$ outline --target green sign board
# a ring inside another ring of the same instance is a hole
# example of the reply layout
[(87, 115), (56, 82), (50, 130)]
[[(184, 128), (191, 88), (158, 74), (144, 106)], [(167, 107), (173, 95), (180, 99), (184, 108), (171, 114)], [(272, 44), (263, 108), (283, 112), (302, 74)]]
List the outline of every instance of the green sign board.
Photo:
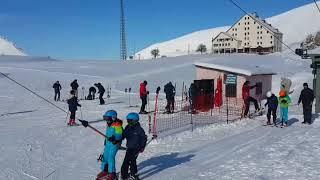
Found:
[(233, 74), (227, 74), (226, 80), (225, 83), (228, 84), (237, 84), (237, 76)]

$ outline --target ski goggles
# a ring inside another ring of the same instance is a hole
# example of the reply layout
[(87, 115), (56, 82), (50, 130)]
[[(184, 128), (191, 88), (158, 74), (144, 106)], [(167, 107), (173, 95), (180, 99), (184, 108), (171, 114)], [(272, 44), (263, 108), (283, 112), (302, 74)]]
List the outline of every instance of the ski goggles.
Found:
[(105, 116), (102, 118), (106, 121), (113, 121), (116, 120), (112, 117), (108, 116)]

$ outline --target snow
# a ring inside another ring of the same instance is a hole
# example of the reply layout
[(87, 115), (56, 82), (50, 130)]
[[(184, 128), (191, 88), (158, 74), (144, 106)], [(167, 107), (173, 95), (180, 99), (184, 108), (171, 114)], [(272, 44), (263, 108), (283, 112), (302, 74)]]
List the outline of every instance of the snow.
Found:
[[(284, 129), (261, 126), (265, 123), (265, 116), (250, 120), (246, 119), (230, 124), (219, 124), (196, 128), (193, 132), (188, 128), (183, 132), (161, 136), (152, 142), (138, 158), (139, 173), (146, 179), (188, 180), (195, 179), (302, 179), (319, 180), (320, 155), (320, 120), (315, 114), (315, 122), (310, 126), (302, 125), (302, 108), (292, 104), (289, 109), (290, 126)], [(62, 86), (62, 99), (68, 98), (69, 84), (74, 79), (78, 79), (80, 87), (84, 86), (87, 90), (94, 82), (101, 82), (106, 88), (109, 83), (112, 88), (111, 98), (106, 101), (107, 105), (102, 106), (98, 105), (98, 101), (81, 101), (82, 107), (77, 113), (77, 117), (93, 121), (99, 120), (105, 111), (111, 109), (117, 110), (120, 118), (124, 119), (127, 113), (139, 110), (139, 106), (135, 107), (129, 107), (128, 96), (123, 89), (131, 87), (133, 91), (130, 95), (131, 99), (131, 105), (140, 105), (138, 94), (139, 83), (146, 79), (151, 93), (150, 103), (154, 103), (154, 91), (159, 84), (162, 88), (169, 80), (177, 83), (177, 95), (180, 91), (183, 80), (188, 85), (195, 77), (195, 62), (218, 64), (229, 64), (240, 69), (248, 65), (271, 69), (277, 73), (273, 78), (273, 92), (279, 92), (280, 77), (288, 77), (292, 79), (294, 92), (292, 96), (293, 103), (297, 102), (303, 82), (311, 83), (313, 76), (311, 72), (309, 59), (303, 60), (296, 56), (288, 56), (284, 53), (267, 56), (245, 55), (214, 56), (208, 55), (196, 55), (167, 58), (163, 61), (154, 60), (146, 61), (115, 62), (87, 61), (66, 61), (52, 60), (45, 58), (39, 59), (16, 57), (6, 61), (6, 57), (0, 57), (0, 70), (50, 100), (54, 99), (52, 85), (58, 79)], [(89, 129), (81, 127), (66, 127), (67, 115), (13, 83), (2, 76), (0, 80), (0, 153), (0, 179), (9, 180), (47, 179), (52, 180), (66, 179), (71, 180), (81, 180), (94, 179), (99, 170), (99, 164), (96, 160), (98, 156), (103, 150), (103, 143), (104, 139)], [(119, 171), (124, 155), (124, 151), (119, 151), (117, 157), (117, 170)], [(105, 130), (105, 122), (96, 122), (91, 125), (102, 131)], [(141, 116), (141, 123), (147, 132), (147, 116)], [(56, 102), (57, 106), (67, 109), (66, 102)], [(163, 100), (165, 96), (161, 92), (159, 100)]]
[[(233, 73), (240, 74), (248, 76), (260, 75), (265, 74), (265, 75), (270, 74), (274, 75), (276, 73), (272, 71), (272, 69), (261, 67), (256, 63), (257, 59), (263, 59), (263, 61), (268, 62), (269, 62), (274, 59), (279, 59), (279, 57), (273, 56), (254, 56), (233, 55), (229, 56), (226, 56), (214, 57), (214, 64), (210, 63), (196, 62), (193, 64), (196, 66), (208, 68), (212, 69), (225, 71)], [(235, 62), (234, 59), (238, 59)], [(239, 65), (242, 64), (242, 66)], [(254, 63), (251, 62), (256, 62)]]
[[(319, 22), (320, 15), (317, 8), (314, 3), (312, 3), (293, 9), (289, 11), (266, 19), (266, 22), (271, 24), (274, 27), (278, 29), (283, 35), (283, 41), (290, 47), (294, 49), (306, 38), (308, 34), (314, 34), (318, 31), (320, 31), (320, 20)], [(211, 42), (212, 38), (216, 37), (220, 32), (224, 32), (230, 28), (230, 26), (225, 26), (223, 27), (219, 27), (206, 30), (197, 31), (175, 39), (151, 45), (135, 54), (137, 60), (140, 54), (140, 59), (151, 59), (152, 57), (151, 53), (150, 53), (152, 49), (156, 49), (158, 48), (160, 52), (160, 56), (172, 57), (190, 54), (197, 54), (196, 50), (198, 45), (202, 43), (206, 45), (208, 51), (210, 51), (212, 44)], [(284, 51), (287, 51), (287, 47), (283, 47)], [(316, 2), (320, 3), (319, 1)]]
[(5, 39), (0, 36), (0, 55), (11, 55), (22, 56), (26, 56), (26, 54), (21, 51), (23, 50), (18, 49), (13, 43)]

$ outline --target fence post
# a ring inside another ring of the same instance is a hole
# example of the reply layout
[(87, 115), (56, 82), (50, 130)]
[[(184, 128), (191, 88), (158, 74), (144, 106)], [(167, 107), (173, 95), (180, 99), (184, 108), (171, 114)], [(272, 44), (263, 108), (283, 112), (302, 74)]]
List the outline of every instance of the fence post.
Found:
[(228, 97), (226, 98), (227, 104), (227, 125), (229, 122), (228, 123), (229, 120), (229, 116), (228, 118), (229, 114), (229, 108)]

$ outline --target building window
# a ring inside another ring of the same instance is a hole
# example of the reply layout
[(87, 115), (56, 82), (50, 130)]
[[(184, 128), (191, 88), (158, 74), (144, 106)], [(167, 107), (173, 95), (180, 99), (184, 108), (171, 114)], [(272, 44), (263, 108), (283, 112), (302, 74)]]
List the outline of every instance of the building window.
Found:
[(248, 44), (244, 43), (245, 46)]
[(222, 45), (223, 46), (224, 46), (223, 42)]
[(244, 24), (246, 25), (248, 23), (245, 22)]
[(264, 33), (262, 32), (261, 30), (260, 34)]
[(237, 33), (234, 35), (237, 36)]
[(227, 46), (227, 43), (225, 43), (225, 46)]
[[(226, 84), (225, 86), (226, 90), (225, 95), (227, 97), (237, 97), (237, 84)], [(225, 76), (226, 78), (226, 75)]]
[(257, 26), (257, 29), (259, 29), (259, 26)]
[(260, 46), (261, 45), (264, 43), (260, 42)]
[(261, 95), (262, 93), (262, 82), (257, 82), (256, 85), (256, 95)]
[(256, 33), (259, 34), (259, 32)]
[(259, 38), (262, 39), (262, 36)]
[(259, 27), (262, 29), (262, 26)]
[(245, 37), (247, 34), (248, 33), (245, 33)]
[(270, 45), (271, 44), (274, 42), (270, 41)]
[(218, 45), (221, 47), (221, 44)]
[(249, 25), (251, 23), (248, 22), (247, 24)]
[(249, 40), (249, 37), (247, 37), (247, 40)]
[(230, 46), (230, 43), (228, 43), (228, 46)]
[(249, 31), (247, 34), (249, 35)]
[(237, 28), (235, 28), (235, 31), (237, 31)]
[(273, 37), (274, 36), (270, 36), (272, 40)]
[(259, 45), (259, 42), (257, 42), (257, 45)]
[(249, 30), (249, 26), (247, 29)]
[(254, 24), (256, 24), (256, 21), (254, 21)]
[(246, 30), (246, 27), (243, 29)]
[(240, 25), (240, 23), (237, 24)]
[(267, 31), (267, 35), (269, 32), (270, 31)]

